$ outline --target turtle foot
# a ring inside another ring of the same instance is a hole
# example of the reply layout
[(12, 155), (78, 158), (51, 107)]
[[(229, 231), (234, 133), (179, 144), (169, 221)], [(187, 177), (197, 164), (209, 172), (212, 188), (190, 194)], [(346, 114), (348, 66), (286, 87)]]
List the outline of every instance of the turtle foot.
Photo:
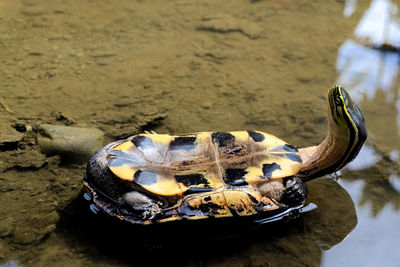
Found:
[(307, 190), (304, 184), (299, 178), (295, 177), (290, 177), (292, 178), (288, 178), (285, 182), (285, 189), (281, 198), (281, 202), (287, 205), (292, 206), (302, 204), (306, 199), (307, 194)]
[(136, 191), (132, 191), (124, 194), (123, 197), (119, 199), (120, 209), (125, 215), (132, 215), (137, 214), (137, 216), (141, 216), (143, 220), (150, 220), (162, 212), (161, 205), (162, 207), (162, 202), (154, 200), (150, 198), (143, 194)]

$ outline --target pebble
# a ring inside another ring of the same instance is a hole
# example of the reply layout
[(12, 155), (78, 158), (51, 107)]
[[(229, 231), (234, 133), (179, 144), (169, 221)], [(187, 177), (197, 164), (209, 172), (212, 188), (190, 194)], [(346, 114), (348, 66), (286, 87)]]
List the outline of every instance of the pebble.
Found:
[(56, 117), (56, 120), (61, 122), (65, 124), (67, 126), (69, 126), (75, 123), (75, 122), (71, 117), (71, 116), (65, 113), (61, 112), (53, 112), (52, 115)]
[(95, 151), (103, 146), (104, 134), (101, 130), (94, 128), (87, 128), (64, 126), (46, 124), (42, 124), (39, 128), (42, 133), (37, 136), (38, 144), (43, 154), (56, 154), (77, 161), (87, 161)]

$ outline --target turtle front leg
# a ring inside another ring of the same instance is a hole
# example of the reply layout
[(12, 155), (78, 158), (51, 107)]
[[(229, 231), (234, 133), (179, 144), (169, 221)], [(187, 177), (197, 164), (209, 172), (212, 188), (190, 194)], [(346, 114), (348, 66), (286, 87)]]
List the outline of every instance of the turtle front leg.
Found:
[(271, 198), (275, 200), (280, 201), (281, 198), (284, 192), (285, 188), (283, 181), (283, 179), (279, 179), (277, 180), (271, 180), (267, 182), (263, 183), (258, 186), (258, 191), (264, 196)]
[(305, 200), (307, 195), (307, 191), (306, 187), (302, 181), (297, 177), (289, 177), (291, 178), (286, 178), (284, 182), (285, 184), (285, 189), (282, 195), (281, 199), (282, 203), (286, 204), (290, 206), (297, 205), (304, 203)]
[(125, 193), (119, 200), (119, 202), (122, 207), (125, 206), (129, 206), (129, 208), (135, 211), (141, 212), (142, 218), (144, 220), (149, 220), (153, 219), (156, 215), (160, 214), (162, 211), (161, 207), (163, 203), (159, 201), (156, 201), (150, 198), (143, 194), (136, 191), (130, 191), (132, 192)]
[(259, 192), (264, 196), (277, 200), (277, 201), (286, 205), (291, 206), (302, 204), (306, 198), (307, 192), (306, 188), (304, 184), (299, 178), (295, 177), (289, 177), (289, 178), (273, 180), (262, 184), (258, 186)]

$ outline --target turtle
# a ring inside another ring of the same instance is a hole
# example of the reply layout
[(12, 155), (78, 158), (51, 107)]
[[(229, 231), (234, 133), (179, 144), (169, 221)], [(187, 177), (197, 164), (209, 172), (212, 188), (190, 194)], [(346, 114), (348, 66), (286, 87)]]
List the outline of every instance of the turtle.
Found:
[(88, 162), (84, 180), (84, 184), (87, 190), (86, 198), (90, 201), (92, 211), (101, 212), (134, 224), (155, 224), (183, 220), (256, 216), (266, 218), (283, 214), (290, 209), (303, 207), (307, 196), (305, 182), (317, 177), (336, 172), (356, 157), (367, 137), (365, 120), (359, 108), (341, 86), (336, 86), (328, 90), (327, 104), (328, 135), (318, 146), (297, 148), (270, 134), (257, 130), (222, 132), (202, 132), (180, 135), (159, 134), (147, 132), (129, 137), (109, 144), (97, 151)]

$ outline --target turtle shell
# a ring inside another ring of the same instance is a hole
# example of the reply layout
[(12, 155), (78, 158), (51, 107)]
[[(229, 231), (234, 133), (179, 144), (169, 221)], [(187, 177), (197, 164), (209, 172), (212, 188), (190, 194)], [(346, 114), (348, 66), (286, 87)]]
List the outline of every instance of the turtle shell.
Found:
[(184, 196), (195, 193), (208, 192), (229, 187), (234, 187), (255, 184), (265, 182), (271, 179), (279, 179), (295, 175), (302, 167), (300, 156), (297, 149), (278, 138), (272, 135), (258, 131), (236, 131), (234, 132), (203, 132), (192, 134), (175, 136), (164, 134), (142, 134), (131, 137), (107, 151), (107, 159), (108, 167), (115, 176), (123, 180), (136, 183), (152, 194), (163, 196)]

